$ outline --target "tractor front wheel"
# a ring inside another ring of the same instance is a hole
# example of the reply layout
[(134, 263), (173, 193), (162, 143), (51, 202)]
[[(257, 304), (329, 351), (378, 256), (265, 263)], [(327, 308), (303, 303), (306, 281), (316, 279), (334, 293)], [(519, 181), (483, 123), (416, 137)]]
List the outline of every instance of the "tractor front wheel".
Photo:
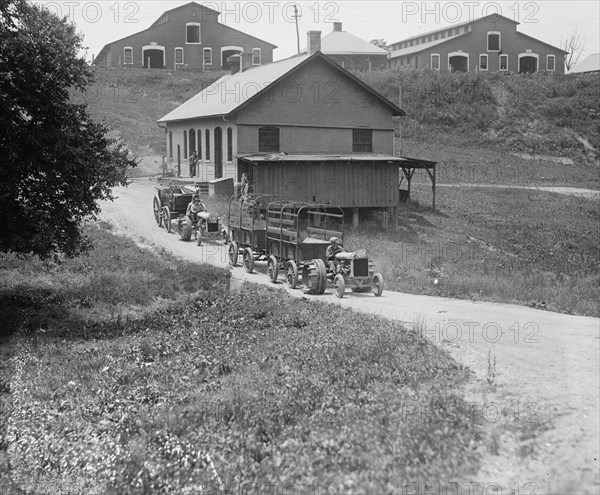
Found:
[(380, 273), (376, 273), (373, 277), (372, 291), (373, 293), (376, 297), (380, 297), (382, 295), (383, 289), (383, 279), (381, 274)]
[(334, 279), (333, 284), (333, 291), (335, 296), (339, 298), (343, 298), (345, 291), (345, 282), (344, 278), (341, 274), (337, 274)]

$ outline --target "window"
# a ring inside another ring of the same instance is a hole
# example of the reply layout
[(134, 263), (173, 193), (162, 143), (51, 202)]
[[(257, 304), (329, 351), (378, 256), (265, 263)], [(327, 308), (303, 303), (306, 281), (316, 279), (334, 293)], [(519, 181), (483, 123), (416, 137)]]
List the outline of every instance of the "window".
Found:
[(205, 134), (205, 146), (206, 160), (209, 161), (210, 161), (210, 130), (208, 129), (206, 129)]
[(353, 145), (352, 152), (372, 152), (372, 129), (353, 129), (352, 133)]
[(488, 55), (486, 54), (482, 54), (481, 56), (480, 54), (479, 64), (479, 68), (481, 71), (485, 71), (488, 70)]
[(255, 65), (260, 65), (261, 63), (261, 49), (259, 48), (254, 48), (252, 51), (252, 64)]
[(178, 48), (175, 48), (175, 65), (180, 65), (184, 64), (184, 55), (183, 48)]
[(233, 156), (233, 142), (232, 129), (230, 126), (227, 130), (227, 161), (232, 161)]
[(200, 23), (186, 23), (186, 44), (200, 44)]
[(487, 39), (487, 51), (500, 51), (501, 47), (500, 33), (498, 32), (488, 32)]
[(169, 139), (168, 144), (169, 158), (172, 158), (173, 156), (173, 144), (172, 133), (173, 132), (169, 131), (168, 138)]
[(125, 47), (124, 50), (124, 64), (133, 64), (133, 49), (130, 47)]
[(196, 134), (194, 129), (190, 129), (189, 132), (189, 152), (191, 156), (196, 150), (196, 145), (195, 140)]
[(259, 127), (259, 152), (276, 152), (280, 151), (280, 141), (279, 128), (275, 127)]
[(184, 158), (187, 158), (187, 133), (184, 129), (183, 134), (183, 148)]
[(202, 160), (202, 144), (201, 146), (202, 138), (202, 131), (199, 129), (197, 132), (197, 140), (198, 156), (199, 160)]
[(499, 58), (499, 69), (502, 70), (508, 70), (508, 55), (505, 54), (501, 54)]
[(547, 64), (546, 64), (548, 72), (549, 71), (555, 71), (555, 56), (553, 55), (547, 55)]
[(438, 54), (432, 54), (431, 57), (431, 69), (435, 70), (439, 70), (440, 68), (440, 55)]
[(203, 56), (204, 64), (207, 65), (212, 65), (212, 49), (210, 48), (204, 48), (203, 52)]

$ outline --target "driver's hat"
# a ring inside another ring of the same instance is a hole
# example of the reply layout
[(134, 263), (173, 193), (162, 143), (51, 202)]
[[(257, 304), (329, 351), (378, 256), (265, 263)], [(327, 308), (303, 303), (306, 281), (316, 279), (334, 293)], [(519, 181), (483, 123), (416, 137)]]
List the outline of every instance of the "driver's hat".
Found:
[(335, 243), (333, 242), (337, 243), (338, 242), (338, 238), (336, 237), (331, 237), (329, 242), (331, 243)]

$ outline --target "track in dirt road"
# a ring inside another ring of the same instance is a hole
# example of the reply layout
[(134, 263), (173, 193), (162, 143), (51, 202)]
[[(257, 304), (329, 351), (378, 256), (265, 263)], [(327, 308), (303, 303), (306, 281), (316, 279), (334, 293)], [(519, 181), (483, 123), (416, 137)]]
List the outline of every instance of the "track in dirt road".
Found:
[[(281, 282), (275, 285), (268, 280), (265, 263), (257, 263), (257, 273), (249, 274), (240, 267), (232, 268), (232, 285), (239, 285), (244, 281), (254, 282), (285, 290), (293, 296), (340, 305), (351, 310), (370, 313), (404, 322), (408, 329), (419, 332), (445, 349), (456, 359), (474, 372), (474, 378), (467, 391), (468, 399), (483, 418), (483, 425), (491, 443), (488, 450), (482, 453), (482, 469), (469, 483), (478, 483), (480, 488), (498, 486), (502, 493), (598, 493), (600, 489), (600, 466), (599, 461), (600, 319), (566, 315), (514, 305), (458, 300), (385, 291), (379, 299), (369, 294), (350, 294), (342, 299), (335, 298), (329, 290), (322, 296), (308, 296), (301, 289), (289, 290)], [(157, 183), (147, 179), (139, 179), (127, 188), (116, 189), (117, 201), (103, 205), (102, 219), (112, 222), (116, 232), (127, 235), (149, 248), (163, 248), (187, 260), (208, 263), (226, 268), (228, 263), (226, 246), (221, 242), (208, 242), (199, 247), (192, 242), (182, 242), (174, 232), (170, 234), (157, 226), (153, 216), (152, 201)]]

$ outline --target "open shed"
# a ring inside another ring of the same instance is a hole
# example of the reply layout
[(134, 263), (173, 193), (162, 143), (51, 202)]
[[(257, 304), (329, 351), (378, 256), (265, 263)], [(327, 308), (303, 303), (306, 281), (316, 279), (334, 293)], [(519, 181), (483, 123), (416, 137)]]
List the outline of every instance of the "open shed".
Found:
[[(411, 182), (415, 171), (418, 169), (426, 171), (431, 180), (433, 197), (432, 202), (432, 207), (435, 211), (436, 189), (436, 162), (416, 158), (400, 157), (402, 161), (400, 165), (401, 174), (399, 184), (399, 193), (401, 201), (410, 201), (411, 189)], [(404, 178), (407, 182), (407, 189), (401, 189)]]

